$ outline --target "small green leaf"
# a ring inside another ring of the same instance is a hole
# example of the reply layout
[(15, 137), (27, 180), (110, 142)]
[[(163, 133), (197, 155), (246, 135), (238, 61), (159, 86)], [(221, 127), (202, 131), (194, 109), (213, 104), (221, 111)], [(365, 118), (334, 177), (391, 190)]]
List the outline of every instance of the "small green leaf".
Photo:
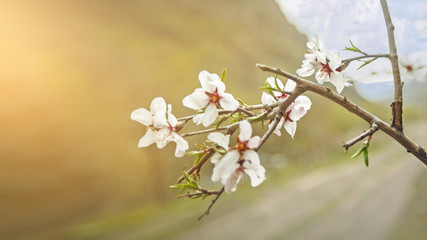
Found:
[(236, 99), (239, 103), (245, 107), (249, 107), (248, 106), (247, 104), (243, 102), (244, 101), (239, 98), (236, 98)]
[(221, 81), (224, 82), (225, 82), (226, 79), (227, 69), (224, 69), (221, 76)]
[(361, 61), (364, 62), (362, 65), (357, 68), (357, 70), (358, 70), (370, 63), (377, 59), (378, 58), (374, 58), (366, 61)]
[(185, 155), (190, 156), (195, 156), (200, 154), (200, 151), (188, 151), (190, 152), (186, 152)]
[(275, 85), (277, 90), (281, 91), (282, 89), (281, 90), (278, 84), (278, 82), (277, 75), (275, 75)]
[(363, 145), (350, 157), (353, 158), (354, 158), (360, 155), (363, 151), (369, 147), (369, 141), (365, 141), (361, 144)]
[(369, 163), (368, 152), (367, 147), (364, 152), (363, 150), (364, 159), (366, 167), (369, 167)]
[(363, 51), (361, 50), (353, 44), (351, 40), (349, 40), (349, 41), (351, 45), (351, 47), (346, 47), (342, 50), (349, 51), (360, 53), (364, 55), (368, 55)]

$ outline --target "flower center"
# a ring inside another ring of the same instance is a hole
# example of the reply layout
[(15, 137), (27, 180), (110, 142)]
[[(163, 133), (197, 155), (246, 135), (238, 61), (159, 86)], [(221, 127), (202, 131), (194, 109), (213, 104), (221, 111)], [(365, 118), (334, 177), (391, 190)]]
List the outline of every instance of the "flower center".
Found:
[(411, 65), (406, 65), (405, 67), (408, 72), (413, 72), (413, 66)]
[(240, 140), (237, 136), (237, 146), (236, 144), (237, 152), (238, 150), (240, 154), (241, 153), (247, 150), (248, 148), (249, 150), (248, 144), (247, 146), (247, 141), (240, 141)]
[(205, 92), (205, 93), (209, 98), (209, 102), (214, 104), (218, 105), (221, 98), (221, 97), (218, 93), (216, 89), (215, 92), (211, 93), (209, 92)]
[(330, 77), (330, 75), (333, 71), (330, 67), (328, 63), (327, 63), (323, 65), (322, 66), (321, 72), (322, 71), (324, 73), (328, 74)]
[(293, 122), (294, 121), (290, 118), (290, 114), (292, 110), (289, 110), (284, 117), (286, 122), (287, 121)]

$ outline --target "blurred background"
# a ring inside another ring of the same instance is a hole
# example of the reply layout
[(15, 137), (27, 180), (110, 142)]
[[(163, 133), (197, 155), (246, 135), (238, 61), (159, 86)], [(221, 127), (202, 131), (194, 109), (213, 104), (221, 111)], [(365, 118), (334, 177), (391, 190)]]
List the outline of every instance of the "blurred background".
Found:
[[(137, 108), (147, 108), (154, 97), (162, 96), (173, 105), (175, 114), (179, 117), (194, 113), (182, 106), (181, 100), (199, 86), (198, 73), (203, 70), (219, 74), (227, 68), (227, 91), (251, 104), (259, 104), (261, 93), (258, 89), (269, 75), (255, 68), (255, 63), (265, 63), (294, 73), (301, 63), (307, 38), (288, 22), (274, 0), (229, 1), (163, 0), (95, 1), (18, 1), (0, 2), (0, 108), (1, 130), (0, 149), (0, 239), (188, 239), (192, 238), (255, 239), (425, 239), (427, 226), (427, 174), (423, 165), (400, 146), (382, 133), (375, 134), (371, 147), (371, 166), (366, 169), (362, 159), (349, 159), (357, 145), (344, 154), (341, 144), (366, 130), (369, 126), (343, 109), (312, 94), (306, 94), (314, 101), (311, 111), (301, 120), (294, 141), (286, 134), (280, 138), (273, 136), (260, 153), (267, 170), (267, 181), (253, 190), (247, 180), (240, 184), (238, 191), (230, 196), (222, 196), (209, 216), (197, 223), (197, 218), (209, 204), (210, 200), (174, 199), (177, 192), (168, 188), (180, 176), (184, 166), (190, 166), (194, 159), (187, 157), (178, 159), (173, 156), (174, 146), (159, 150), (154, 146), (138, 150), (137, 143), (145, 132), (145, 126), (130, 120), (130, 113)], [(405, 90), (405, 95), (415, 97), (414, 101), (405, 103), (405, 121), (408, 135), (423, 146), (427, 147), (426, 122), (425, 84), (420, 84), (412, 91)], [(342, 94), (387, 121), (390, 117), (389, 102), (367, 102), (351, 88), (346, 88)], [(221, 187), (209, 182), (211, 167), (207, 163), (202, 184), (214, 188)], [(261, 135), (265, 129), (259, 127), (256, 132)], [(193, 137), (190, 146), (198, 140)]]

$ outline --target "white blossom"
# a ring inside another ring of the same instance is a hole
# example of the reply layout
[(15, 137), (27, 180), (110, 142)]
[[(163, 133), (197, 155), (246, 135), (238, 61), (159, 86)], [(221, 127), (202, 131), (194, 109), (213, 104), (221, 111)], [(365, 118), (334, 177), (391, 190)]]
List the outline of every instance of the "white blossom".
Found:
[[(238, 137), (236, 146), (229, 149), (227, 145), (228, 152), (222, 157), (218, 154), (214, 155), (212, 161), (215, 165), (211, 179), (215, 182), (220, 181), (224, 186), (225, 191), (229, 194), (237, 189), (237, 185), (245, 172), (250, 177), (252, 186), (255, 187), (262, 183), (265, 179), (265, 169), (260, 163), (259, 157), (257, 153), (254, 149), (260, 145), (260, 136), (251, 137), (252, 133), (252, 127), (248, 121), (243, 121), (239, 123), (240, 133)], [(219, 133), (215, 135), (210, 134), (210, 140), (216, 143), (220, 146), (225, 144), (228, 141), (224, 140), (229, 136)]]
[(307, 43), (308, 51), (309, 53), (304, 55), (301, 68), (296, 71), (299, 76), (303, 77), (307, 77), (313, 75), (316, 71), (315, 77), (319, 84), (323, 84), (325, 82), (331, 82), (336, 88), (338, 93), (341, 93), (345, 86), (351, 86), (347, 78), (343, 75), (341, 67), (342, 63), (342, 59), (339, 53), (331, 52), (327, 52), (322, 49), (320, 42), (317, 38), (313, 38), (313, 40)]
[(145, 135), (141, 138), (138, 144), (138, 147), (145, 147), (150, 145), (156, 143), (158, 148), (162, 148), (166, 146), (166, 144), (172, 141), (176, 143), (176, 147), (175, 154), (176, 157), (182, 157), (187, 149), (189, 148), (187, 141), (182, 138), (176, 131), (176, 127), (178, 123), (177, 119), (172, 113), (172, 105), (166, 105), (165, 99), (158, 97), (152, 100), (150, 107), (150, 112), (146, 109), (142, 108), (133, 111), (131, 115), (131, 119), (139, 122), (147, 127), (147, 131)]
[(202, 88), (198, 88), (191, 94), (185, 97), (183, 101), (184, 106), (200, 111), (204, 112), (198, 115), (192, 119), (197, 125), (202, 124), (206, 127), (213, 123), (218, 115), (218, 108), (222, 108), (226, 110), (235, 111), (239, 106), (239, 102), (230, 94), (225, 92), (225, 84), (221, 80), (217, 74), (212, 74), (206, 71), (202, 71), (199, 75), (199, 80), (201, 84)]
[[(297, 126), (296, 122), (304, 116), (311, 107), (311, 102), (309, 98), (303, 95), (299, 95), (290, 105), (287, 109), (285, 114), (278, 124), (274, 132), (276, 134), (281, 137), (280, 127), (284, 126), (285, 130), (289, 133), (292, 138), (294, 138)], [(292, 92), (296, 86), (295, 82), (289, 79), (283, 88), (283, 83), (278, 79), (274, 79), (273, 77), (269, 77), (266, 81), (270, 86), (278, 86), (280, 91), (273, 91), (273, 96), (264, 92), (263, 93), (261, 98), (262, 104), (271, 104), (276, 102), (281, 99), (285, 99), (288, 95), (286, 93)], [(272, 127), (273, 122), (271, 122), (268, 128)]]
[(410, 59), (409, 57), (404, 55), (405, 56), (403, 56), (399, 58), (399, 62), (401, 73), (401, 77), (403, 81), (407, 81), (409, 82), (414, 80), (418, 82), (423, 83), (427, 78), (425, 69), (425, 65), (421, 65), (419, 60)]

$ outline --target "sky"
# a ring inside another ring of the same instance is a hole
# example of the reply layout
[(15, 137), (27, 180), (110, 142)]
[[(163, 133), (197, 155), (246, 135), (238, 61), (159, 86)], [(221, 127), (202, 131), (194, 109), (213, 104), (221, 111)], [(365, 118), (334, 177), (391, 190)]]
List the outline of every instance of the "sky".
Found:
[[(356, 53), (341, 51), (345, 47), (350, 46), (349, 39), (359, 48), (368, 53), (388, 53), (388, 41), (384, 18), (379, 0), (324, 0), (320, 1), (314, 0), (276, 0), (279, 4), (287, 19), (296, 26), (299, 31), (309, 36), (317, 35), (323, 43), (327, 50), (340, 52), (343, 58), (354, 57)], [(427, 65), (427, 18), (427, 0), (398, 0), (387, 2), (395, 29), (395, 37), (400, 60), (406, 63), (410, 62), (417, 66)], [(385, 59), (369, 65), (360, 70), (356, 71), (359, 63), (352, 63), (346, 70), (348, 76), (356, 81), (355, 85), (356, 89), (361, 95), (370, 100), (379, 101), (392, 97), (392, 80), (390, 63)], [(403, 74), (402, 78), (406, 85), (413, 81), (413, 77)], [(426, 84), (425, 78), (427, 67), (420, 70), (421, 79)]]

